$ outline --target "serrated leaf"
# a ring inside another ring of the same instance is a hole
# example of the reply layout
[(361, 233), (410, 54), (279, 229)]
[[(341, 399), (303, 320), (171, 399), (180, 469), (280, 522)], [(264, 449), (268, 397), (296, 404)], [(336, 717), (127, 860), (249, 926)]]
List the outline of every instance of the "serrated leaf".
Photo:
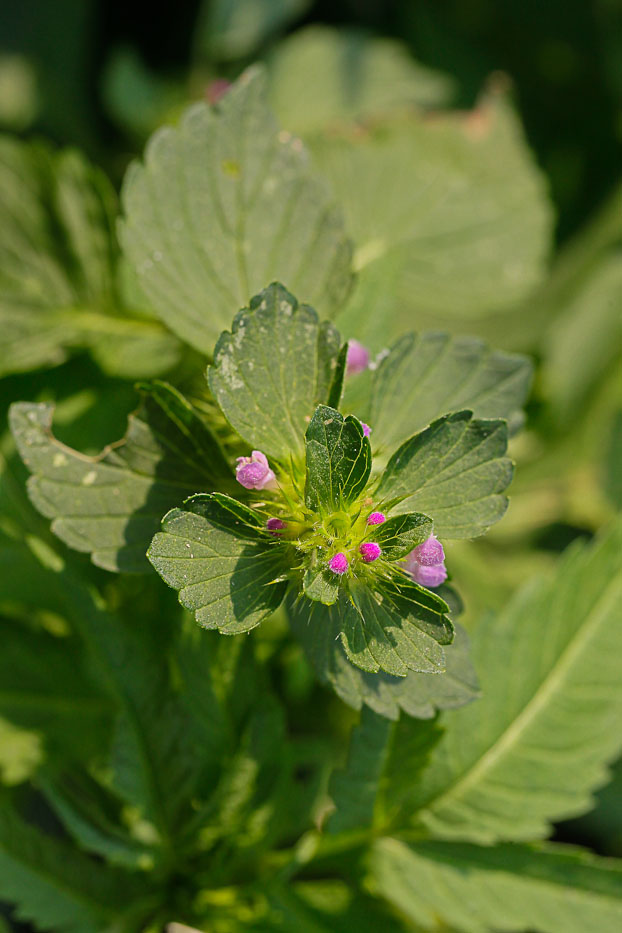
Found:
[(438, 107), (446, 104), (453, 94), (453, 81), (449, 76), (427, 68), (413, 60), (404, 45), (392, 40), (372, 38), (359, 31), (314, 24), (293, 34), (280, 43), (269, 59), (270, 95), (277, 113), (284, 126), (295, 132), (308, 136), (347, 123), (358, 122), (419, 106), (424, 107)]
[(371, 450), (368, 438), (364, 434), (361, 422), (351, 416), (344, 417), (335, 409), (320, 405), (314, 413), (306, 433), (306, 465), (307, 469), (305, 493), (306, 504), (311, 509), (328, 514), (339, 511), (352, 502), (363, 492), (371, 471)]
[(250, 630), (278, 608), (285, 594), (287, 582), (283, 575), (288, 566), (284, 561), (282, 546), (270, 540), (260, 529), (244, 522), (216, 498), (205, 494), (198, 494), (187, 500), (182, 508), (173, 509), (162, 520), (162, 531), (155, 535), (148, 553), (149, 561), (167, 584), (178, 591), (180, 604), (194, 612), (196, 620), (205, 628), (216, 628), (224, 634), (236, 634)]
[(139, 318), (126, 309), (119, 315), (121, 300), (116, 284), (117, 247), (114, 235), (114, 220), (117, 210), (115, 193), (104, 175), (75, 151), (54, 152), (45, 147), (2, 136), (0, 148), (0, 375), (61, 363), (75, 348), (93, 347), (99, 361), (110, 373), (127, 377), (150, 376), (162, 373), (179, 359), (179, 342), (155, 322)]
[(450, 927), (468, 933), (487, 933), (492, 929), (502, 931), (534, 930), (540, 933), (584, 933), (588, 930), (616, 933), (622, 922), (622, 862), (599, 858), (579, 849), (559, 846), (530, 847), (509, 845), (493, 847), (426, 841), (408, 844), (393, 838), (383, 838), (374, 843), (369, 864), (373, 888), (413, 921), (433, 930)]
[(16, 918), (34, 923), (40, 928), (66, 933), (90, 933), (116, 930), (121, 920), (137, 922), (139, 918), (146, 919), (156, 899), (145, 885), (81, 854), (61, 840), (42, 834), (4, 806), (0, 818), (0, 897), (14, 905)]
[(209, 370), (209, 386), (227, 419), (247, 442), (267, 455), (286, 461), (302, 448), (306, 428), (316, 405), (327, 400), (334, 377), (340, 341), (337, 331), (328, 323), (321, 324), (314, 309), (299, 303), (281, 284), (274, 283), (250, 300), (250, 309), (240, 312), (234, 320), (232, 331), (221, 334), (214, 352), (214, 364)]
[(507, 499), (502, 493), (511, 481), (513, 469), (511, 461), (504, 456), (507, 446), (507, 424), (502, 421), (474, 419), (471, 411), (461, 411), (439, 419), (402, 445), (391, 457), (377, 490), (377, 496), (388, 501), (401, 498), (392, 510), (400, 513), (415, 510), (424, 512), (433, 519), (435, 532), (441, 538), (467, 538), (483, 534), (489, 526), (500, 519), (506, 511)]
[(333, 604), (337, 601), (339, 594), (339, 577), (333, 573), (324, 566), (316, 566), (306, 569), (303, 579), (303, 586), (305, 594), (309, 599), (320, 602), (327, 606)]
[(370, 537), (381, 546), (383, 557), (388, 560), (393, 561), (405, 556), (418, 545), (427, 539), (433, 533), (433, 522), (428, 516), (421, 513), (406, 513), (392, 517), (380, 525), (372, 527)]
[(402, 709), (409, 716), (426, 719), (434, 716), (436, 710), (460, 707), (479, 696), (478, 682), (470, 657), (468, 639), (463, 629), (457, 625), (454, 643), (444, 646), (446, 671), (442, 674), (426, 674), (410, 672), (404, 677), (393, 676), (383, 672), (368, 674), (349, 662), (340, 641), (340, 625), (337, 607), (327, 608), (317, 604), (310, 608), (304, 601), (296, 604), (288, 598), (287, 607), (291, 626), (321, 682), (331, 687), (346, 704), (358, 710), (365, 704), (380, 715), (396, 721)]
[(444, 718), (445, 733), (431, 764), (418, 783), (417, 816), (434, 835), (488, 843), (498, 840), (526, 840), (547, 836), (550, 822), (582, 813), (592, 805), (591, 792), (607, 780), (607, 765), (622, 749), (618, 723), (622, 707), (619, 612), (622, 599), (622, 526), (619, 522), (597, 544), (572, 546), (555, 574), (526, 586), (499, 617), (481, 621), (473, 637), (474, 661), (481, 677), (483, 696), (476, 708), (450, 713)]
[(493, 350), (481, 339), (466, 337), (452, 337), (448, 334), (429, 332), (421, 334), (408, 334), (398, 340), (383, 357), (373, 374), (369, 416), (373, 431), (374, 446), (391, 450), (438, 418), (450, 412), (469, 408), (477, 418), (502, 418), (516, 426), (521, 422), (520, 410), (527, 397), (533, 368), (528, 357)]
[(105, 448), (98, 457), (88, 457), (60, 443), (51, 432), (53, 406), (48, 404), (16, 403), (11, 408), (10, 423), (20, 454), (32, 473), (28, 488), (32, 501), (45, 516), (52, 519), (52, 529), (67, 545), (91, 554), (92, 562), (108, 570), (130, 572), (147, 572), (146, 550), (163, 514), (193, 492), (222, 482), (231, 472), (217, 442), (205, 423), (176, 390), (164, 383), (156, 382), (142, 388), (142, 404), (128, 419), (128, 430), (122, 442)]
[(247, 71), (214, 108), (200, 102), (184, 113), (178, 128), (162, 128), (148, 143), (144, 164), (134, 163), (126, 176), (122, 197), (125, 216), (119, 232), (124, 253), (136, 270), (142, 288), (162, 320), (184, 340), (209, 355), (220, 332), (229, 325), (232, 315), (272, 280), (285, 281), (295, 294), (328, 313), (342, 303), (350, 287), (350, 248), (339, 212), (322, 184), (311, 172), (301, 142), (280, 131), (267, 105), (264, 74), (257, 68)]
[(418, 773), (426, 766), (431, 752), (441, 736), (442, 731), (434, 720), (414, 721), (402, 715), (398, 721), (392, 721), (375, 713), (368, 708), (363, 708), (360, 721), (352, 730), (346, 769), (334, 773), (329, 788), (336, 811), (329, 817), (328, 830), (333, 833), (345, 832), (373, 826), (384, 827), (400, 817), (402, 810), (409, 812), (409, 798)]
[(522, 130), (506, 96), (492, 92), (472, 110), (437, 114), (431, 119), (412, 111), (407, 116), (378, 121), (361, 132), (357, 126), (306, 138), (319, 167), (345, 210), (347, 228), (355, 241), (354, 267), (358, 273), (356, 287), (338, 322), (342, 331), (379, 350), (417, 321), (422, 328), (473, 330), (472, 320), (487, 316), (499, 320), (504, 312), (509, 313), (543, 280), (551, 242), (552, 214), (542, 178), (525, 143)]
[(351, 598), (343, 596), (339, 604), (341, 641), (348, 659), (363, 670), (374, 673), (381, 671), (404, 678), (409, 671), (440, 674), (445, 670), (445, 656), (442, 646), (451, 643), (453, 636), (453, 627), (447, 616), (448, 607), (437, 595), (405, 579), (399, 586), (384, 581), (381, 593), (374, 593), (365, 585), (353, 586)]

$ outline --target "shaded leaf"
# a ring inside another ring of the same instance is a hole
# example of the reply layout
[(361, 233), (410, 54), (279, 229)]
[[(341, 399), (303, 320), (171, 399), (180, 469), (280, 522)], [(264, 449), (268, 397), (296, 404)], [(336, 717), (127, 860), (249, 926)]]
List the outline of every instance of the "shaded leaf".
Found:
[(325, 515), (339, 511), (357, 499), (364, 489), (371, 471), (371, 448), (360, 421), (352, 416), (343, 417), (337, 410), (321, 405), (316, 410), (306, 431), (306, 464), (307, 470), (305, 492), (306, 506)]
[(220, 336), (214, 352), (214, 364), (209, 370), (209, 386), (227, 419), (247, 442), (267, 455), (284, 461), (302, 448), (306, 428), (316, 405), (327, 400), (334, 377), (340, 340), (335, 328), (328, 323), (320, 324), (314, 309), (299, 303), (282, 285), (274, 283), (252, 299), (249, 310), (241, 311), (234, 320), (231, 333), (225, 332)]
[(377, 496), (389, 502), (400, 499), (393, 507), (394, 512), (420, 511), (430, 516), (434, 523), (435, 532), (439, 537), (454, 538), (474, 537), (484, 533), (488, 527), (502, 517), (507, 507), (507, 499), (502, 493), (511, 481), (513, 469), (511, 461), (504, 456), (507, 446), (507, 427), (505, 422), (476, 420), (470, 411), (461, 411), (437, 420), (426, 429), (403, 444), (390, 459), (377, 491)]
[(231, 472), (216, 440), (204, 422), (179, 393), (165, 383), (156, 382), (142, 388), (142, 404), (128, 419), (128, 431), (122, 442), (106, 447), (98, 457), (88, 457), (62, 444), (51, 433), (53, 406), (48, 404), (16, 403), (11, 408), (11, 427), (22, 458), (32, 473), (28, 488), (32, 501), (45, 516), (52, 519), (52, 530), (69, 546), (90, 553), (94, 563), (108, 570), (145, 573), (148, 569), (145, 552), (163, 514), (193, 492), (222, 482)]
[(383, 557), (388, 560), (393, 561), (405, 556), (418, 545), (427, 539), (433, 533), (433, 523), (425, 514), (415, 512), (394, 516), (380, 525), (372, 527), (370, 536), (381, 546)]
[(301, 142), (279, 131), (266, 102), (265, 75), (257, 68), (245, 72), (214, 109), (200, 102), (185, 111), (178, 128), (159, 129), (147, 146), (144, 164), (134, 163), (126, 176), (122, 197), (125, 216), (119, 232), (124, 253), (135, 269), (144, 292), (163, 321), (184, 340), (209, 355), (220, 332), (229, 325), (232, 315), (272, 280), (283, 281), (297, 295), (328, 313), (342, 303), (350, 287), (350, 250), (340, 214), (323, 185), (311, 172)]
[(199, 493), (186, 501), (183, 508), (172, 509), (162, 520), (162, 531), (154, 536), (148, 554), (149, 560), (165, 582), (179, 592), (179, 600), (184, 607), (193, 611), (199, 624), (206, 628), (216, 628), (227, 635), (251, 630), (280, 605), (287, 587), (282, 546), (268, 538), (257, 525), (253, 527), (241, 520), (235, 512), (223, 507), (222, 499)]

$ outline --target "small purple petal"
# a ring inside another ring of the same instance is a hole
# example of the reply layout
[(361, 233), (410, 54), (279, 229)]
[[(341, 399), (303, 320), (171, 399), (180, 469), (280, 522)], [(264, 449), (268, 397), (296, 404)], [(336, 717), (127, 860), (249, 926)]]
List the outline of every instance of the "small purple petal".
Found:
[(205, 92), (208, 103), (213, 105), (221, 99), (227, 92), (231, 86), (231, 82), (225, 79), (218, 78), (211, 81), (207, 86)]
[(383, 513), (378, 511), (374, 511), (368, 516), (367, 521), (367, 525), (378, 525), (383, 523), (386, 521), (386, 517)]
[(447, 572), (445, 567), (442, 563), (432, 566), (427, 566), (414, 563), (409, 567), (414, 582), (429, 588), (434, 588), (439, 586), (447, 579)]
[(434, 534), (415, 548), (411, 553), (414, 560), (420, 564), (426, 566), (433, 566), (442, 563), (445, 559), (444, 549), (441, 543)]
[(372, 429), (365, 423), (361, 422), (362, 427), (363, 429), (363, 433), (365, 437), (369, 437)]
[(361, 372), (368, 368), (370, 358), (370, 353), (363, 345), (352, 338), (348, 343), (346, 370), (347, 375), (353, 375)]
[(278, 537), (278, 532), (284, 530), (287, 526), (285, 522), (278, 518), (274, 517), (267, 520), (266, 525), (267, 530), (273, 535)]
[(368, 563), (376, 560), (382, 553), (379, 545), (375, 542), (363, 542), (359, 548), (359, 552), (364, 562)]
[(348, 560), (346, 556), (343, 552), (337, 552), (330, 560), (328, 566), (331, 571), (340, 575), (346, 572), (348, 568)]
[(276, 478), (274, 473), (270, 468), (266, 456), (260, 451), (253, 451), (251, 457), (237, 457), (236, 478), (239, 483), (247, 489), (259, 489), (259, 490), (276, 488)]

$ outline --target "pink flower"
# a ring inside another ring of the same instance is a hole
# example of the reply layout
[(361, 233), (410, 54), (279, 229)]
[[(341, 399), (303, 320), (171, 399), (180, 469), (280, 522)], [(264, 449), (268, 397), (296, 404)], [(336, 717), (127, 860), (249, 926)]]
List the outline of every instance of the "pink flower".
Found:
[(367, 521), (367, 525), (378, 525), (383, 523), (386, 521), (386, 517), (383, 513), (378, 511), (374, 511), (368, 516)]
[(382, 553), (379, 545), (375, 542), (363, 542), (359, 548), (359, 552), (364, 562), (368, 563), (376, 560)]
[(403, 566), (405, 570), (417, 584), (430, 588), (440, 587), (447, 577), (447, 573), (444, 562), (445, 556), (442, 544), (435, 536), (431, 536), (411, 551), (404, 560)]
[(344, 574), (348, 568), (348, 560), (346, 556), (343, 552), (337, 552), (330, 560), (328, 564), (329, 569), (334, 573), (340, 575)]
[(348, 341), (348, 347), (346, 368), (346, 372), (348, 376), (354, 375), (363, 371), (368, 367), (370, 359), (370, 353), (363, 345), (353, 339)]
[(207, 100), (209, 104), (213, 105), (219, 101), (227, 92), (231, 86), (231, 82), (222, 78), (215, 78), (207, 86), (205, 91)]
[(365, 423), (361, 422), (362, 427), (363, 429), (363, 433), (365, 437), (369, 437), (372, 429)]
[(239, 483), (247, 489), (255, 489), (260, 490), (277, 488), (277, 484), (275, 474), (270, 468), (266, 457), (261, 451), (253, 450), (251, 457), (237, 457), (236, 478)]
[(266, 524), (266, 528), (271, 535), (278, 537), (280, 531), (284, 530), (287, 527), (285, 522), (278, 518), (274, 517), (267, 520)]

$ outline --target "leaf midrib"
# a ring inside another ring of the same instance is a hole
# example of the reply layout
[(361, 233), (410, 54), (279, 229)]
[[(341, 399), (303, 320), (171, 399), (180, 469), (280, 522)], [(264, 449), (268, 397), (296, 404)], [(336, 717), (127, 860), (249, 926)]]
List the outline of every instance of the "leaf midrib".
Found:
[(607, 587), (588, 615), (585, 622), (568, 644), (540, 686), (519, 715), (486, 751), (474, 762), (463, 776), (449, 785), (442, 793), (426, 802), (421, 812), (436, 810), (446, 801), (459, 796), (475, 784), (481, 775), (493, 768), (507, 750), (512, 747), (529, 727), (556, 691), (594, 633), (608, 613), (613, 603), (622, 596), (622, 574), (614, 578), (614, 584)]

